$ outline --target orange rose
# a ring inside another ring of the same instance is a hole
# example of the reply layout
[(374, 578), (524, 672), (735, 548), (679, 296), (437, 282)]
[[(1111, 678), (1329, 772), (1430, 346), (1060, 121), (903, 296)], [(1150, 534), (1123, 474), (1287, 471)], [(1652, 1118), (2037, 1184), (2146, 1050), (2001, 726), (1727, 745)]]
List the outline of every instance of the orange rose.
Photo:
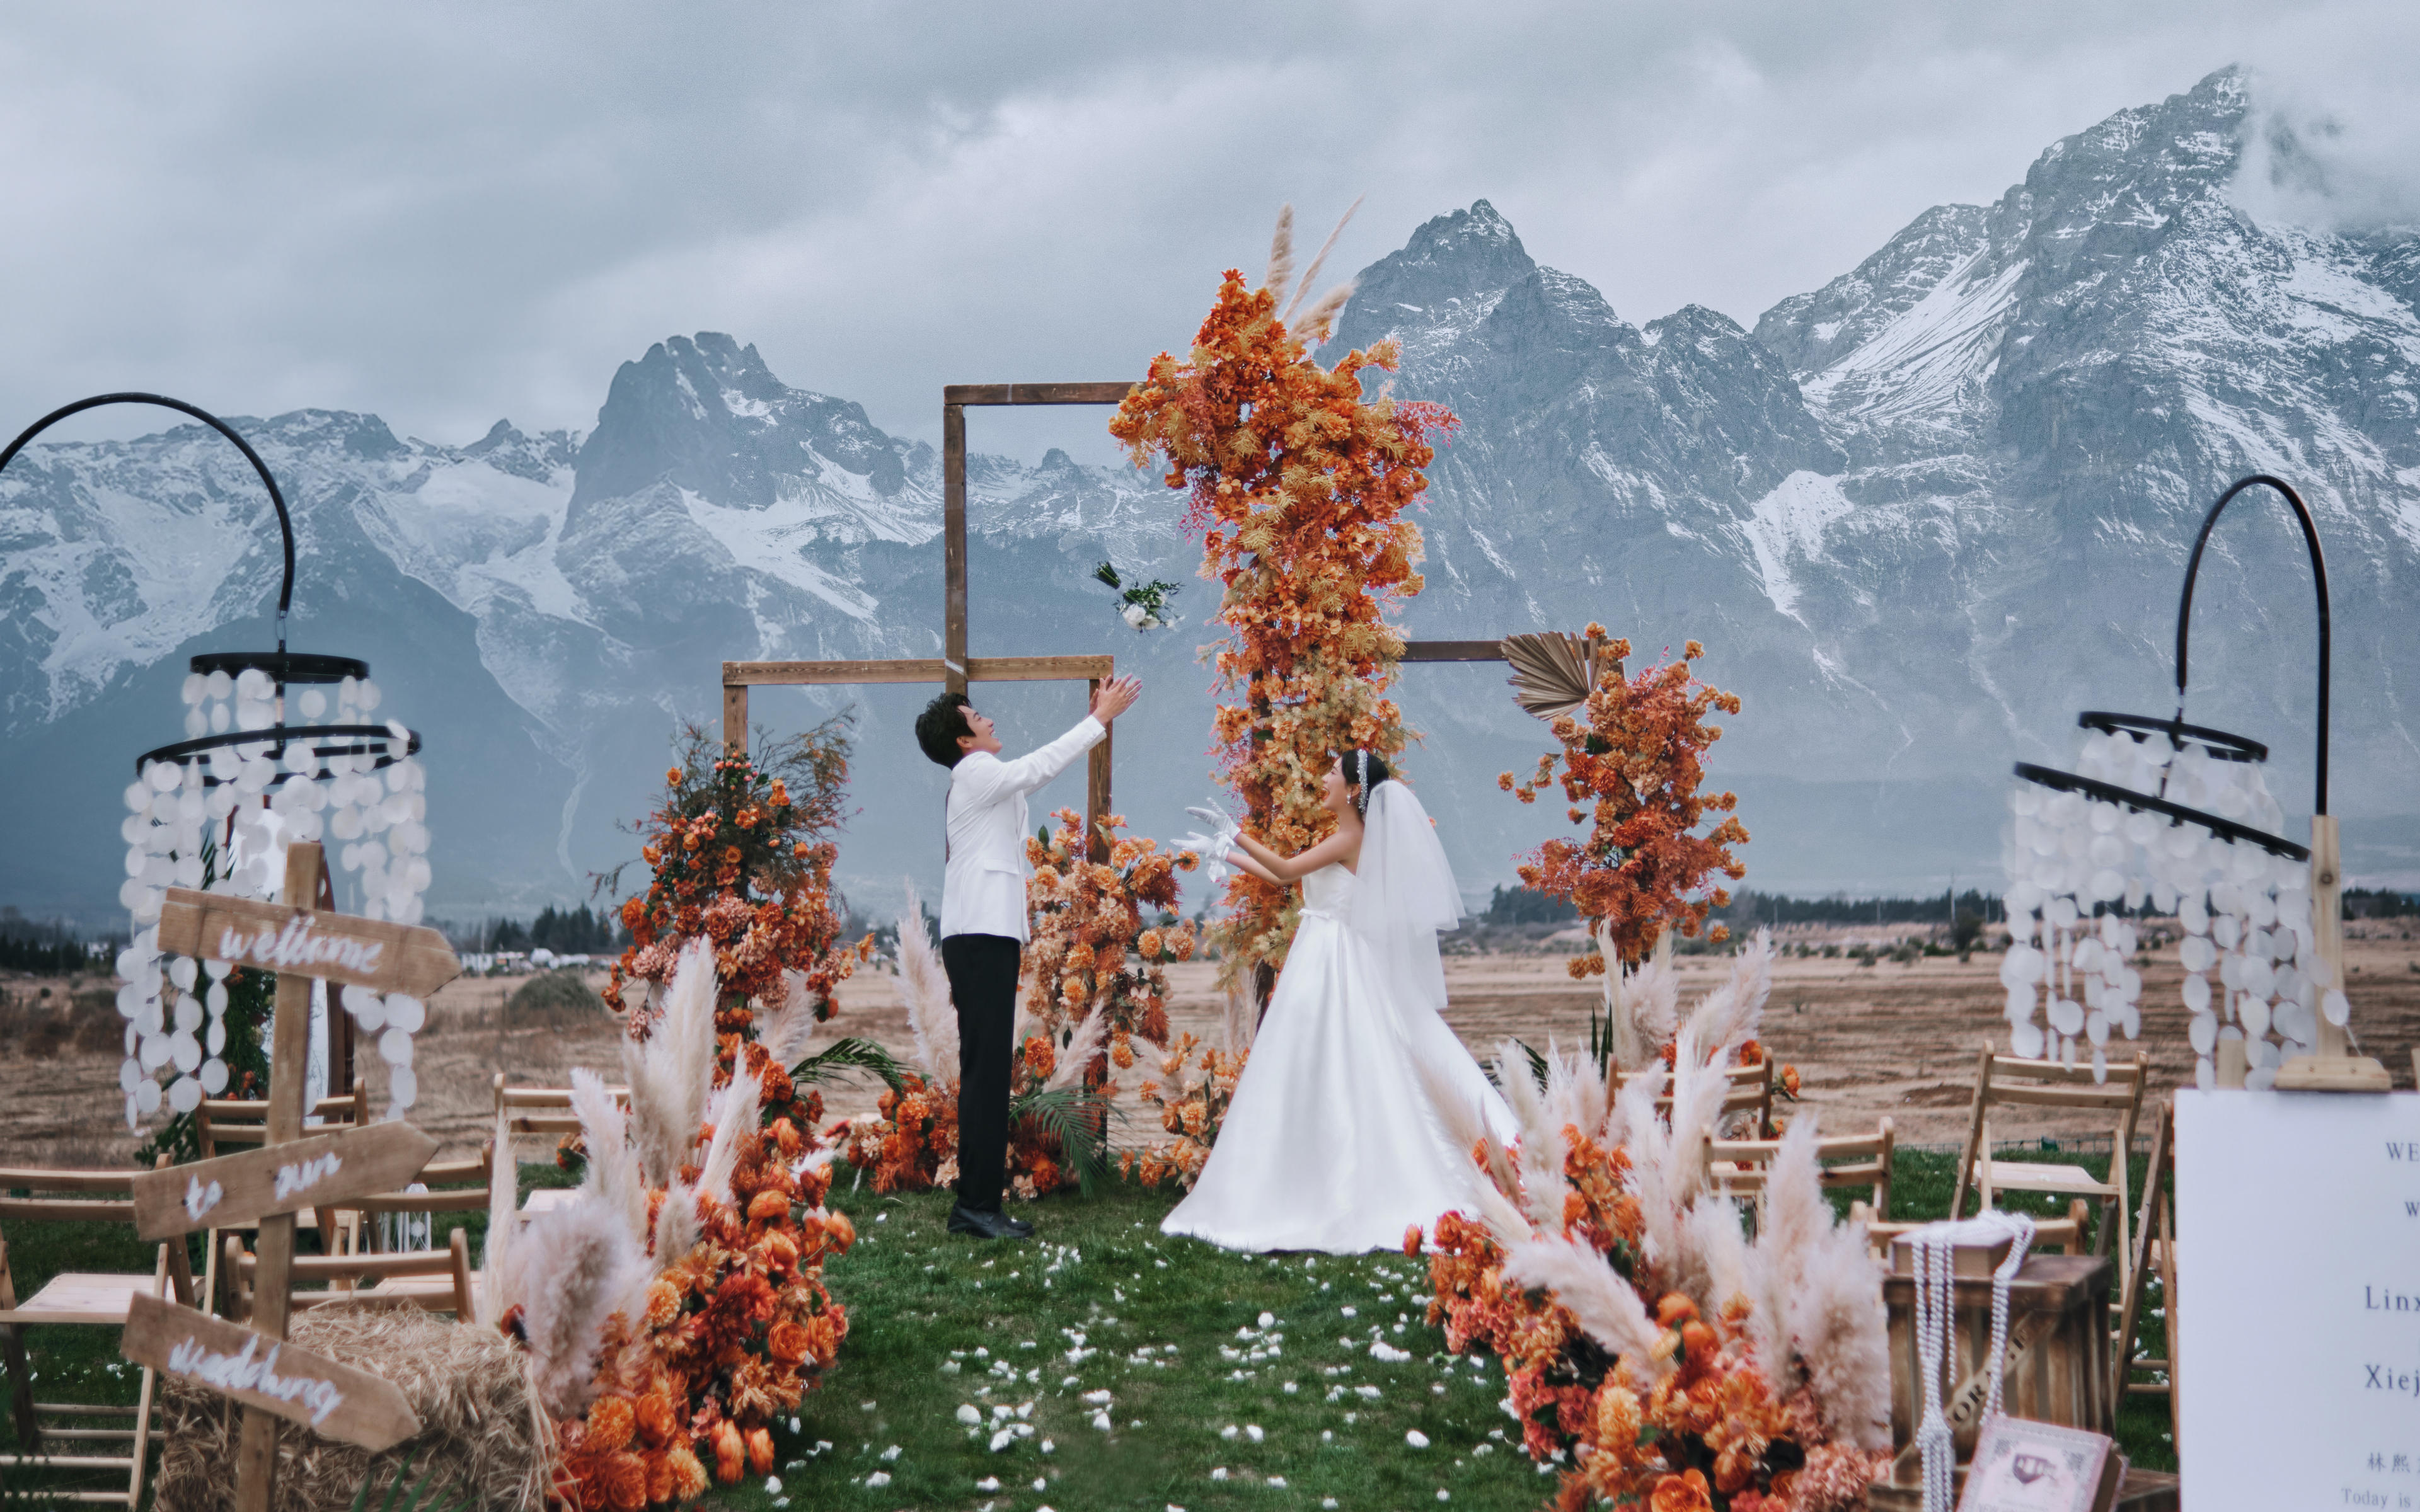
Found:
[(645, 1461), (637, 1454), (622, 1450), (607, 1457), (598, 1471), (597, 1478), (610, 1512), (640, 1512), (647, 1504), (647, 1476)]
[[(652, 1394), (639, 1399), (635, 1413), (637, 1427), (644, 1443), (651, 1448), (661, 1448), (673, 1439), (679, 1426), (673, 1401), (661, 1395)], [(662, 1500), (662, 1496), (651, 1496), (650, 1500)]]
[(1713, 1505), (1707, 1482), (1701, 1472), (1692, 1469), (1679, 1474), (1666, 1474), (1659, 1479), (1651, 1495), (1651, 1512), (1712, 1512)]
[(680, 783), (682, 775), (680, 768), (667, 768), (666, 780), (668, 786), (677, 787)]
[(795, 1366), (808, 1357), (812, 1341), (807, 1330), (796, 1322), (785, 1319), (773, 1324), (767, 1336), (767, 1351), (771, 1358), (784, 1365)]
[(1402, 1242), (1404, 1253), (1408, 1257), (1417, 1257), (1420, 1252), (1423, 1237), (1421, 1227), (1417, 1224), (1407, 1226)]
[(746, 1211), (749, 1222), (763, 1222), (787, 1216), (790, 1206), (788, 1196), (779, 1190), (768, 1189), (756, 1194), (748, 1204)]
[(769, 1427), (760, 1426), (748, 1430), (745, 1440), (750, 1469), (755, 1475), (762, 1476), (771, 1473), (774, 1462), (774, 1448)]

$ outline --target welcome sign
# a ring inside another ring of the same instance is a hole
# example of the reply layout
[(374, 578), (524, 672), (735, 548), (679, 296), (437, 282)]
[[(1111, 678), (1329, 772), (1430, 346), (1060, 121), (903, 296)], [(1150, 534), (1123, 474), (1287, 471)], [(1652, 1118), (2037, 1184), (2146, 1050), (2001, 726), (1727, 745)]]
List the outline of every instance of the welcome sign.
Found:
[(2180, 1456), (2184, 1503), (2201, 1512), (2258, 1508), (2263, 1512), (2410, 1512), (2420, 1507), (2420, 1095), (2184, 1090), (2176, 1095)]
[(459, 963), (442, 933), (431, 929), (182, 888), (167, 889), (158, 932), (163, 951), (281, 973), (340, 981), (381, 992), (402, 992), (424, 999), (460, 973)]

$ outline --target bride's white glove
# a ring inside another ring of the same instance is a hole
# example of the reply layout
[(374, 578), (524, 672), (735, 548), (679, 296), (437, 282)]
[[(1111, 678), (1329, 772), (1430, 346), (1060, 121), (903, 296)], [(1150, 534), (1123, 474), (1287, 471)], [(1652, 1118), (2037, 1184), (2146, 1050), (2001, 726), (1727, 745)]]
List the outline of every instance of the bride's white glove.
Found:
[(1213, 797), (1207, 807), (1188, 807), (1186, 812), (1211, 826), (1211, 834), (1190, 833), (1177, 841), (1182, 848), (1200, 851), (1208, 864), (1210, 881), (1221, 881), (1231, 869), (1225, 863), (1235, 848), (1241, 826)]

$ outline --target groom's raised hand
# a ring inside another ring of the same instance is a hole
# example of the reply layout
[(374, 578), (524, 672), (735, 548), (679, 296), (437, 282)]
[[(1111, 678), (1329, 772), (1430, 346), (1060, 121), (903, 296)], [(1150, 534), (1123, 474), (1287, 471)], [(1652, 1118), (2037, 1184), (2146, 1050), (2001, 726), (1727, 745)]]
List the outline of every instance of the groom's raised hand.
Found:
[(1100, 687), (1094, 696), (1090, 711), (1092, 717), (1105, 727), (1132, 705), (1139, 696), (1140, 687), (1140, 678), (1131, 673), (1112, 679)]

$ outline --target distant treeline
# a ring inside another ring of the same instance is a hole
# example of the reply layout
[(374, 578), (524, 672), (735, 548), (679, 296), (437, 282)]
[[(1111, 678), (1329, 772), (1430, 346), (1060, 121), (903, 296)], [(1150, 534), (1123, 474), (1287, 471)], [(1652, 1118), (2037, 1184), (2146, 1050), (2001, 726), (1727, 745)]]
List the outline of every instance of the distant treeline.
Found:
[(491, 918), (473, 927), (453, 926), (447, 930), (458, 949), (480, 953), (526, 952), (542, 948), (556, 954), (605, 954), (619, 951), (629, 940), (609, 910), (594, 910), (584, 904), (566, 911), (549, 906), (528, 923), (509, 918)]
[[(2001, 897), (1969, 887), (1953, 899), (1946, 887), (1943, 893), (1920, 897), (1854, 897), (1844, 894), (1805, 899), (1745, 889), (1734, 894), (1729, 906), (1710, 912), (1709, 919), (1726, 924), (1735, 935), (1761, 926), (1816, 924), (1942, 925), (1954, 928), (1957, 918), (1970, 917), (1975, 923), (2000, 923), (2006, 918)], [(1497, 887), (1481, 920), (1494, 925), (1549, 923), (1576, 919), (1573, 906), (1527, 887)], [(2343, 891), (2343, 911), (2347, 918), (2420, 918), (2420, 895), (2396, 890), (2355, 887)]]
[(111, 968), (98, 958), (114, 955), (115, 941), (85, 942), (62, 922), (28, 920), (16, 907), (0, 907), (0, 968), (43, 975), (66, 975)]

